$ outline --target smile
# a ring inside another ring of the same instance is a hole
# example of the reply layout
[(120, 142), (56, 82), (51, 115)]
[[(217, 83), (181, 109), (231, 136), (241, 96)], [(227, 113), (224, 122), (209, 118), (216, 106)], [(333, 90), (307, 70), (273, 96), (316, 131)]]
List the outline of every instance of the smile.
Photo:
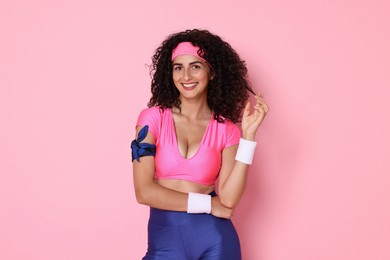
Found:
[(189, 89), (189, 88), (193, 88), (199, 83), (187, 83), (189, 84), (182, 83), (183, 87)]

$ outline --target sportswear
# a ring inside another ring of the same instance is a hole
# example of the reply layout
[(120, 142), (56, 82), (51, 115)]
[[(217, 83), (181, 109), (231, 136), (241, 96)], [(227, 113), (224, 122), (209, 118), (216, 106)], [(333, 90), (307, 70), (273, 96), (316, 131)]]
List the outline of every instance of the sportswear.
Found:
[[(179, 212), (150, 208), (150, 217), (148, 225), (148, 250), (146, 254), (142, 259), (145, 260), (235, 260), (241, 260), (241, 251), (239, 238), (231, 220), (229, 219), (218, 218), (212, 215), (206, 214), (188, 214), (184, 212)], [(209, 195), (216, 196), (215, 191)]]
[(148, 125), (150, 133), (154, 136), (156, 142), (155, 171), (155, 177), (158, 179), (178, 179), (190, 181), (205, 185), (212, 185), (216, 182), (222, 161), (222, 150), (230, 146), (238, 144), (240, 139), (240, 130), (235, 124), (226, 119), (224, 123), (219, 122), (212, 117), (209, 122), (196, 153), (192, 157), (187, 159), (182, 156), (179, 151), (177, 141), (172, 112), (170, 108), (161, 109), (158, 107), (153, 107), (142, 110), (138, 119), (137, 126), (143, 126)]
[[(210, 214), (190, 214), (183, 212), (164, 210), (151, 207), (148, 225), (148, 251), (142, 260), (241, 260), (241, 252), (239, 239), (231, 220), (216, 217)], [(154, 136), (156, 148), (155, 163), (155, 179), (175, 179), (186, 180), (205, 185), (215, 185), (222, 162), (222, 150), (226, 148), (239, 143), (240, 137), (240, 131), (238, 127), (227, 119), (222, 123), (211, 117), (198, 148), (194, 155), (186, 160), (180, 153), (178, 146), (172, 111), (168, 108), (151, 107), (143, 110), (138, 117), (137, 126), (148, 127), (149, 132)], [(216, 196), (215, 192), (211, 192), (210, 196)]]

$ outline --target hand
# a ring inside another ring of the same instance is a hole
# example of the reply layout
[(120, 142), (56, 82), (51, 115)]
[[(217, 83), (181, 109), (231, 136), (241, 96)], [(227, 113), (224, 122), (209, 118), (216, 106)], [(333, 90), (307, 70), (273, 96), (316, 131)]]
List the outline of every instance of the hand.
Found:
[(218, 196), (214, 196), (216, 197), (212, 197), (211, 208), (211, 214), (217, 217), (222, 218), (230, 219), (233, 215), (234, 210), (230, 208), (228, 208), (222, 205), (220, 201)]
[(252, 114), (250, 114), (250, 104), (249, 100), (245, 107), (242, 119), (242, 122), (241, 127), (242, 125), (243, 138), (251, 141), (255, 140), (255, 136), (258, 129), (260, 125), (264, 119), (269, 110), (269, 108), (262, 97), (263, 96), (259, 96), (255, 95), (256, 100), (256, 104), (253, 108), (254, 110)]

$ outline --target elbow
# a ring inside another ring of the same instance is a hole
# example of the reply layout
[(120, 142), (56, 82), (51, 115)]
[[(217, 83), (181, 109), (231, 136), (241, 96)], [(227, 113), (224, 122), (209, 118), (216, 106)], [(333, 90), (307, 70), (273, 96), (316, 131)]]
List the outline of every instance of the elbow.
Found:
[(237, 203), (235, 203), (232, 201), (224, 201), (222, 202), (221, 200), (221, 204), (227, 208), (234, 209), (237, 205)]
[(151, 206), (152, 202), (156, 199), (156, 188), (154, 183), (152, 182), (148, 183), (144, 183), (140, 184), (134, 186), (136, 201), (140, 204), (148, 206)]
[(233, 209), (237, 206), (238, 202), (231, 198), (223, 196), (220, 196), (220, 201), (222, 205), (228, 208)]
[(148, 201), (148, 196), (145, 191), (136, 191), (135, 193), (137, 202), (140, 204), (145, 205), (149, 205)]

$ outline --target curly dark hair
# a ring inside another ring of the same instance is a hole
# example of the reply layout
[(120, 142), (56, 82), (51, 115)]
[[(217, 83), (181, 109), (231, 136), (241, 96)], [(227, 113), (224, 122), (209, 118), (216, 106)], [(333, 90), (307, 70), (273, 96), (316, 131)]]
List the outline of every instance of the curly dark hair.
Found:
[(150, 68), (150, 72), (152, 79), (151, 88), (152, 96), (148, 104), (149, 107), (158, 106), (162, 109), (176, 107), (180, 109), (180, 105), (179, 92), (175, 86), (173, 81), (172, 74), (173, 68), (171, 60), (171, 54), (178, 44), (182, 42), (190, 42), (195, 46), (199, 47), (198, 54), (209, 63), (213, 77), (209, 82), (207, 94), (207, 101), (210, 108), (214, 113), (214, 118), (219, 122), (224, 122), (225, 118), (235, 123), (240, 121), (241, 113), (249, 96), (247, 91), (254, 93), (247, 78), (247, 69), (245, 63), (228, 43), (224, 41), (218, 36), (213, 34), (206, 30), (192, 29), (170, 35), (156, 50), (152, 58), (152, 64)]

